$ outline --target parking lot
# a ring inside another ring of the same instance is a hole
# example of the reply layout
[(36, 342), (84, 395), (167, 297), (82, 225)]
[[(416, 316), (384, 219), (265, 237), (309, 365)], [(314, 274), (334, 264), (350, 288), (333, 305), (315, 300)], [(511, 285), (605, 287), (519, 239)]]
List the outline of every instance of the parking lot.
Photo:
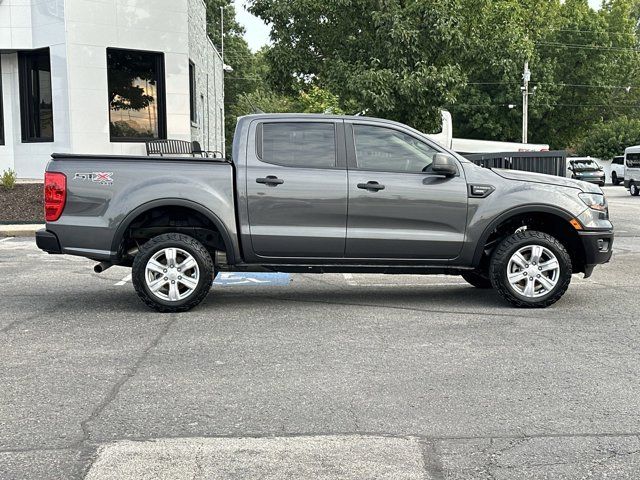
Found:
[(640, 198), (630, 196), (622, 187), (606, 187), (617, 235), (613, 262), (597, 269), (589, 280), (575, 276), (565, 297), (546, 310), (519, 310), (508, 307), (495, 292), (476, 290), (457, 277), (358, 275), (224, 276), (201, 306), (189, 313), (162, 315), (148, 310), (135, 295), (125, 268), (114, 267), (97, 276), (86, 259), (43, 254), (28, 237), (0, 240), (0, 479), (230, 478), (247, 479), (279, 478), (306, 479), (362, 478), (435, 479), (637, 478), (640, 467), (640, 333), (636, 310), (640, 287)]

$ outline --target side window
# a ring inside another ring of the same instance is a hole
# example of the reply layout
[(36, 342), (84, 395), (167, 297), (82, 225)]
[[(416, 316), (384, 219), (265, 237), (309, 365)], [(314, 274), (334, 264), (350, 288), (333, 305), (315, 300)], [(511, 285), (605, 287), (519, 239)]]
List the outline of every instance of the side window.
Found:
[(265, 123), (261, 124), (262, 132), (262, 141), (260, 142), (260, 131), (258, 135), (258, 155), (263, 162), (290, 167), (325, 168), (332, 168), (336, 166), (336, 138), (335, 127), (333, 123), (310, 122), (280, 122), (276, 123)]
[(417, 173), (429, 171), (433, 160), (433, 156), (438, 152), (427, 145), (411, 136), (396, 130), (384, 127), (364, 125), (354, 125), (354, 138), (356, 154), (356, 161), (358, 169), (381, 171)]

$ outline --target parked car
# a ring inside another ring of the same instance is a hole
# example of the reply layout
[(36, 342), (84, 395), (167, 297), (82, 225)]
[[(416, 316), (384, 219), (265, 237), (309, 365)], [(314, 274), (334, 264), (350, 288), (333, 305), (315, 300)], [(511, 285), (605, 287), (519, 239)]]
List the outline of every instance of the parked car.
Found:
[(605, 186), (606, 176), (603, 167), (594, 159), (590, 157), (569, 157), (567, 160), (568, 164), (567, 168), (569, 177), (575, 179), (597, 184), (600, 186)]
[(613, 158), (611, 165), (611, 180), (613, 185), (618, 185), (622, 182), (624, 182), (625, 176), (625, 166), (624, 155), (620, 156), (617, 156)]
[(45, 170), (46, 229), (37, 232), (37, 245), (46, 252), (79, 255), (101, 262), (94, 269), (99, 272), (113, 265), (131, 266), (134, 289), (147, 305), (161, 312), (185, 311), (200, 303), (209, 291), (215, 274), (221, 271), (344, 272), (439, 274), (459, 275), (478, 288), (494, 287), (505, 300), (518, 307), (545, 307), (556, 302), (567, 291), (573, 272), (591, 276), (595, 266), (610, 260), (614, 236), (605, 196), (598, 186), (566, 178), (511, 170), (493, 170), (479, 167), (432, 141), (418, 131), (393, 121), (359, 117), (295, 114), (262, 114), (239, 118), (235, 133), (232, 160), (55, 154)]
[(629, 189), (631, 195), (636, 196), (640, 195), (640, 146), (633, 146), (625, 149), (625, 177), (624, 184), (625, 188)]

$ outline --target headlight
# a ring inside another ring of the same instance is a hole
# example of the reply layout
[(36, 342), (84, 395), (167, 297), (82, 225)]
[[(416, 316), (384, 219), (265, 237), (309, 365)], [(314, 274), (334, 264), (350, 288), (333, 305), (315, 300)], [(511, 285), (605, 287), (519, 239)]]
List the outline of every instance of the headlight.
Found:
[(580, 193), (579, 196), (582, 201), (590, 208), (597, 211), (604, 212), (608, 212), (608, 207), (606, 199), (603, 194), (589, 193)]

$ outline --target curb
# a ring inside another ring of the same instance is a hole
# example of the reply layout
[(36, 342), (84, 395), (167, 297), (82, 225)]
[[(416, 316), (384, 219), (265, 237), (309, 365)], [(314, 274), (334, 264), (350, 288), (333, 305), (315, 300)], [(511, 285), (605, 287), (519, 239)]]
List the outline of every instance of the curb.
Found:
[(45, 228), (45, 224), (16, 224), (12, 225), (0, 225), (0, 237), (34, 237), (36, 231), (40, 229)]

